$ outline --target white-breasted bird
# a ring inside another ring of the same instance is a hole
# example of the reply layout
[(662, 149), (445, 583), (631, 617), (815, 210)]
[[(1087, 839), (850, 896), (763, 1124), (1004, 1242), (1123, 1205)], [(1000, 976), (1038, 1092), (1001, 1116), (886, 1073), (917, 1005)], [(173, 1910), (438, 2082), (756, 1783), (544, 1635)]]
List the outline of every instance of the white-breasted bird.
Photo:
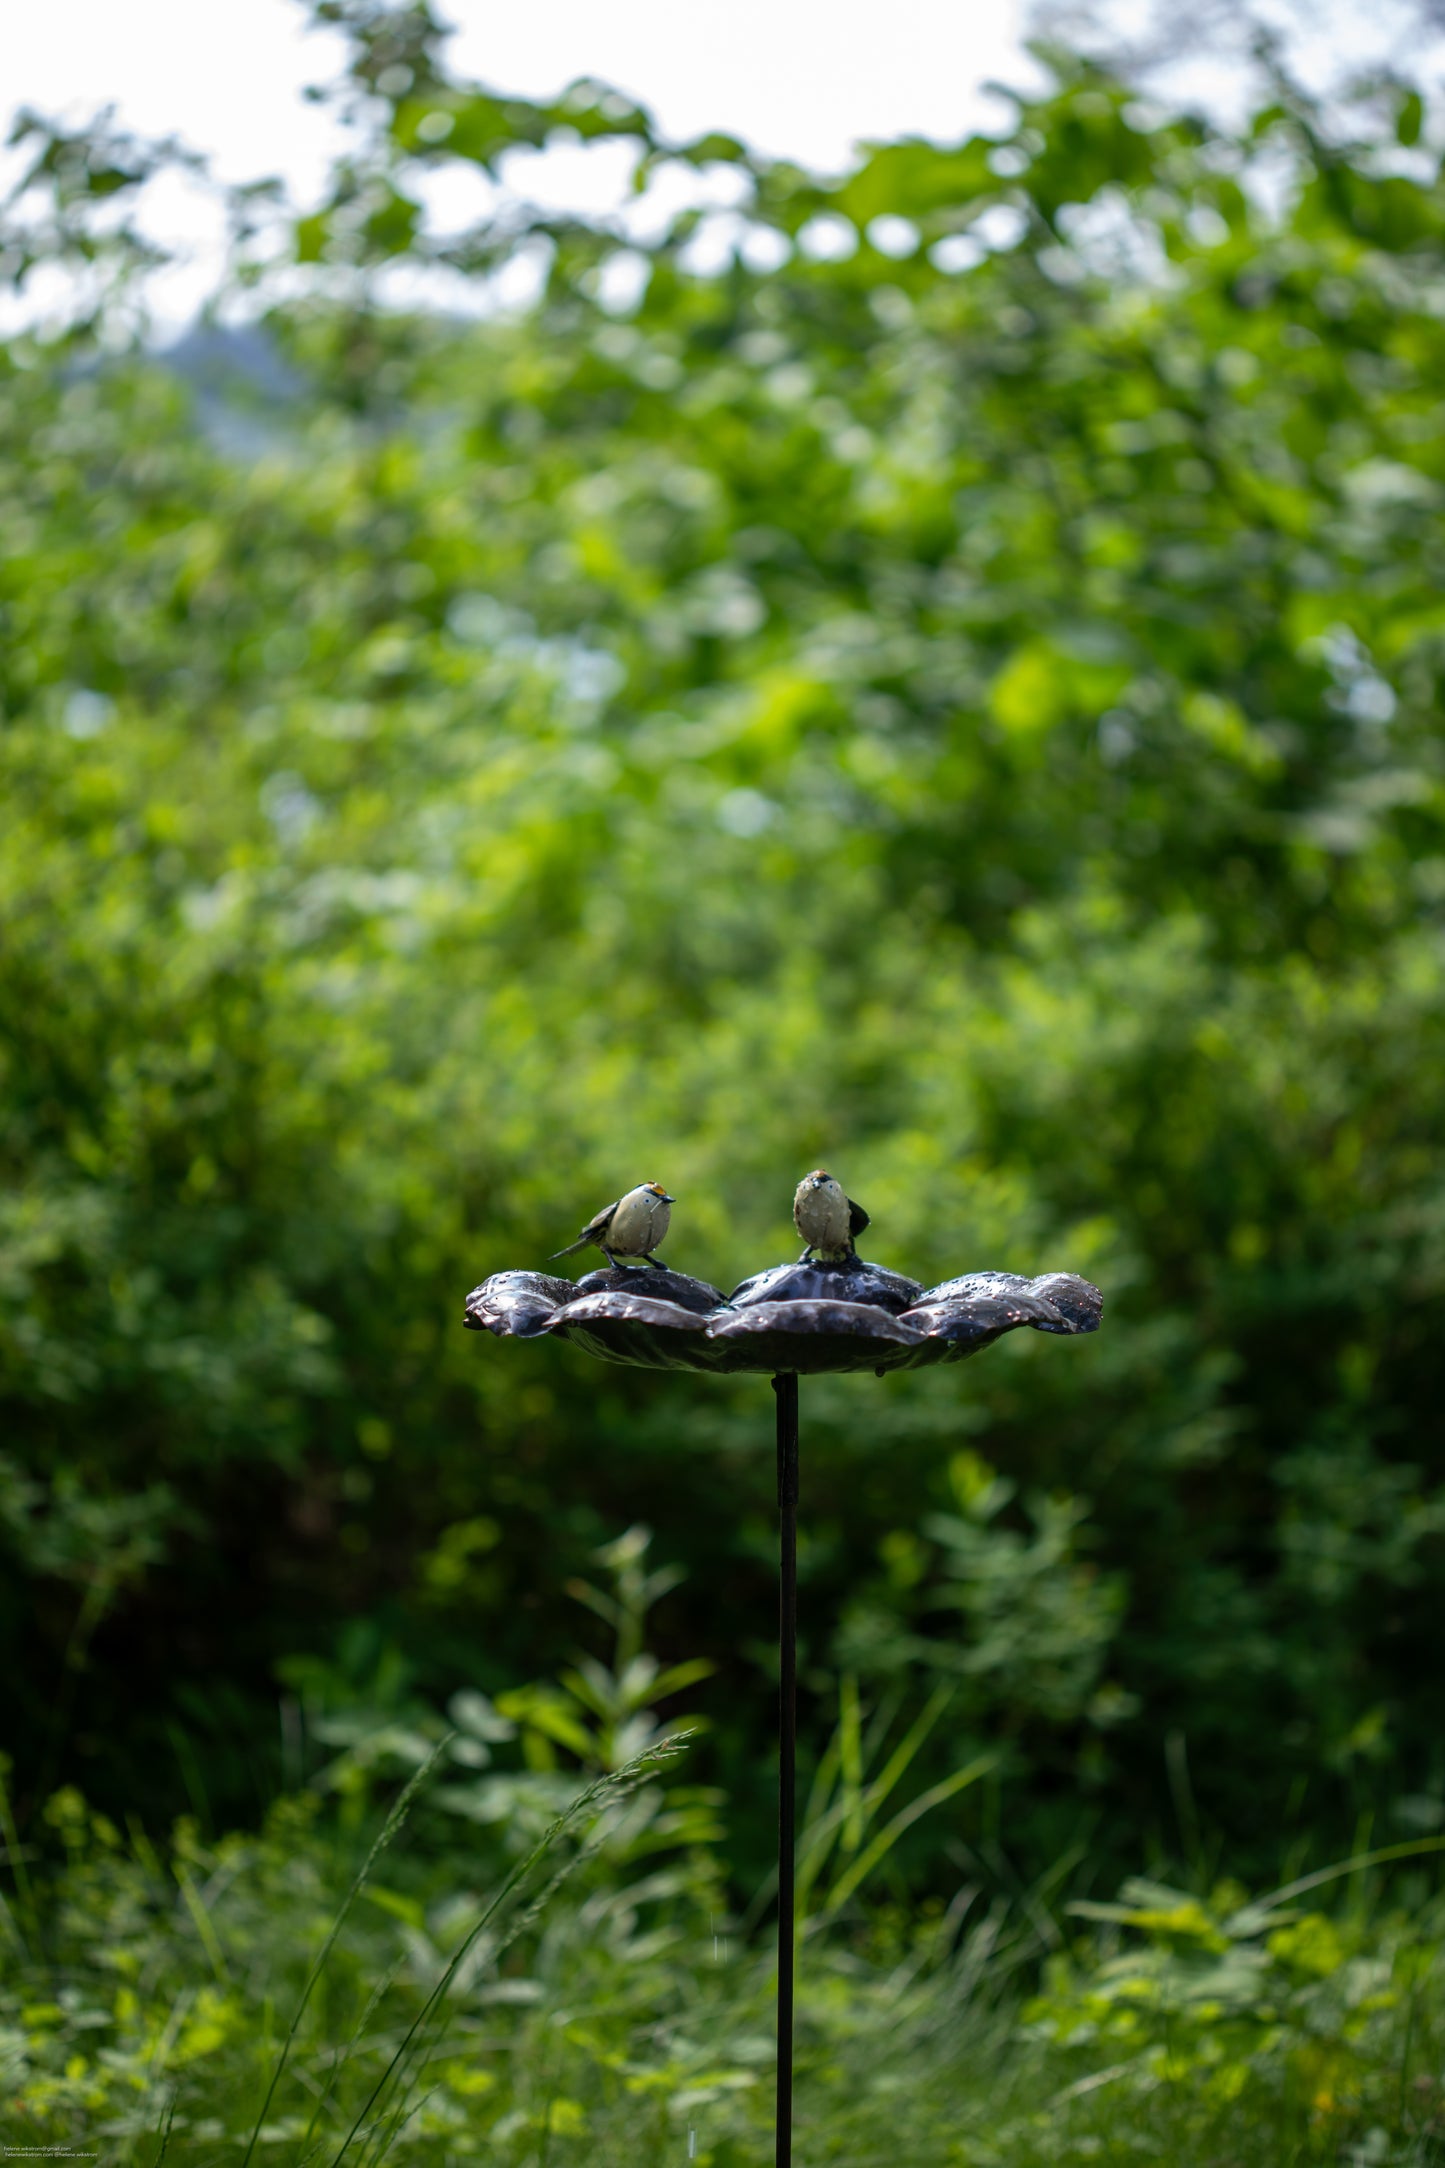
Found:
[(855, 1255), (855, 1239), (870, 1223), (867, 1211), (848, 1197), (834, 1177), (821, 1168), (802, 1178), (795, 1193), (793, 1208), (794, 1225), (806, 1245), (799, 1262), (809, 1262), (814, 1251), (825, 1261), (837, 1261)]
[(640, 1257), (653, 1266), (659, 1262), (651, 1253), (666, 1237), (670, 1220), (670, 1207), (676, 1200), (654, 1181), (638, 1186), (598, 1213), (584, 1228), (576, 1241), (553, 1255), (553, 1260), (574, 1254), (590, 1245), (599, 1248), (612, 1266), (620, 1258)]

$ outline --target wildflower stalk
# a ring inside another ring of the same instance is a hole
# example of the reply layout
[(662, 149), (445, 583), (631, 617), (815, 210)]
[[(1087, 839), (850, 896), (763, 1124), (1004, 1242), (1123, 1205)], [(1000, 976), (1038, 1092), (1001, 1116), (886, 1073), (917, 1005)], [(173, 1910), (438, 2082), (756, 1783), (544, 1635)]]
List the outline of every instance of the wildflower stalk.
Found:
[(261, 2105), (240, 2168), (249, 2168), (268, 2112), (285, 2069), (305, 2011), (351, 1909), (364, 1888), (377, 1861), (403, 1826), (413, 1801), (456, 1734), (449, 1732), (437, 1745), (404, 1788), (368, 1852), (335, 1917), (308, 1974)]
[(417, 2037), (446, 1996), (461, 1967), (506, 1900), (522, 1885), (569, 1825), (595, 1803), (626, 1794), (656, 1765), (682, 1752), (683, 1737), (662, 1739), (613, 1772), (608, 1772), (589, 1784), (550, 1825), (526, 1857), (505, 1879), (447, 1965), (361, 2109), (334, 2157), (330, 2168), (338, 2168), (396, 2074), (404, 2067)]

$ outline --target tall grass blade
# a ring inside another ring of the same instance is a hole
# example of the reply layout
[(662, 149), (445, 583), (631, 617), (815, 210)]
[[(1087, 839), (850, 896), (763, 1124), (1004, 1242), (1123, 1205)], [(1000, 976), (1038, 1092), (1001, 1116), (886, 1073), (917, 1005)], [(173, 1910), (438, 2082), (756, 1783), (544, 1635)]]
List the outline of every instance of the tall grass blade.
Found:
[(169, 2098), (160, 2135), (160, 2142), (152, 2168), (161, 2168), (169, 2149), (176, 2106), (176, 2095), (174, 2089)]
[(1406, 1841), (1353, 1855), (1344, 1861), (1297, 1879), (1250, 1903), (1247, 1908), (1250, 1912), (1271, 1910), (1299, 1895), (1366, 1868), (1445, 1851), (1445, 1835)]
[(999, 1757), (994, 1753), (980, 1757), (920, 1794), (885, 1825), (833, 1885), (816, 1924), (821, 1926), (832, 1919), (873, 1869), (911, 1826), (934, 1808), (975, 1782), (997, 1765)]
[(218, 1984), (225, 1987), (230, 1985), (230, 1975), (223, 1949), (207, 1908), (186, 1866), (177, 1862), (174, 1871), (185, 1906)]
[(399, 1957), (377, 1980), (360, 2014), (340, 2051), (333, 2056), (330, 2073), (314, 2108), (301, 2142), (300, 2160), (303, 2165), (311, 2159), (319, 2125), (331, 2102), (341, 2076), (354, 2049), (365, 2036), (372, 2017), (394, 1985), (403, 1967), (404, 1959)]
[(375, 1865), (404, 1824), (412, 1803), (456, 1735), (450, 1731), (438, 1744), (403, 1789), (348, 1890), (308, 1974), (269, 2083), (240, 2166), (249, 2168), (267, 2115), (283, 2075), (303, 2017), (347, 1917), (366, 1884)]
[(957, 1691), (953, 1685), (943, 1685), (936, 1689), (877, 1777), (866, 1788), (863, 1805), (869, 1815), (896, 1786)]
[[(0, 1833), (4, 1836), (7, 1861), (13, 1873), (19, 1905), (27, 1926), (21, 1940), (28, 1956), (39, 1949), (39, 1930), (34, 1891), (24, 1856), (5, 1778), (10, 1766), (8, 1757), (0, 1756)], [(16, 1933), (22, 1934), (17, 1922)]]
[(361, 2109), (332, 2161), (331, 2168), (338, 2168), (396, 2074), (404, 2068), (417, 2037), (445, 1997), (463, 1963), (503, 1904), (521, 1886), (563, 1833), (588, 1807), (610, 1797), (620, 1797), (635, 1787), (652, 1768), (682, 1753), (687, 1733), (658, 1741), (619, 1768), (592, 1781), (551, 1823), (531, 1851), (506, 1878), (453, 1955)]
[(845, 1810), (840, 1839), (842, 1849), (851, 1854), (857, 1852), (863, 1840), (862, 1785), (862, 1744), (858, 1682), (855, 1674), (845, 1673), (840, 1684), (840, 1721), (839, 1728), (840, 1774)]
[[(876, 1778), (855, 1793), (844, 1779), (840, 1791), (817, 1820), (806, 1823), (799, 1851), (796, 1897), (801, 1911), (806, 1909), (806, 1903), (840, 1831), (850, 1818), (856, 1822), (860, 1839), (878, 1809), (903, 1776), (956, 1691), (952, 1684), (937, 1688)], [(872, 1746), (881, 1744), (883, 1733), (876, 1722), (859, 1746), (859, 1774)], [(837, 1749), (836, 1762), (841, 1771), (846, 1751), (843, 1741), (846, 1720), (842, 1720), (828, 1754)]]
[[(571, 1857), (565, 1860), (531, 1900), (516, 1915), (491, 1946), (488, 1963), (496, 1965), (577, 1869), (601, 1847), (607, 1833), (602, 1821)], [(409, 2092), (399, 2087), (396, 2103), (370, 2155), (364, 2155), (357, 2168), (364, 2168), (367, 2161), (378, 2163), (384, 2159), (403, 2126), (425, 2102), (412, 2105)], [(418, 2032), (405, 2060), (424, 2069), (444, 2028), (444, 1998), (438, 1999), (432, 2012)]]

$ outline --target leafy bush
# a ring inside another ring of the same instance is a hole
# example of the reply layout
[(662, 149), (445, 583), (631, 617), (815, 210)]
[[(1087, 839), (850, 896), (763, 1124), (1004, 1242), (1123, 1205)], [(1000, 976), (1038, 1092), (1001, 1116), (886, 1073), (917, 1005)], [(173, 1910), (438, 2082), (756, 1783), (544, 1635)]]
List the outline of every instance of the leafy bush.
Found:
[[(1090, 1830), (1121, 1873), (1175, 1839), (1160, 1739), (1177, 1734), (1199, 1818), (1259, 1880), (1298, 1837), (1339, 1848), (1367, 1807), (1444, 1813), (1434, 1668), (1444, 1498), (1426, 1444), (1441, 1391), (1440, 629), (1442, 184), (1406, 107), (1381, 91), (1353, 134), (1288, 91), (1236, 133), (1142, 110), (1128, 89), (1067, 60), (998, 140), (880, 146), (832, 183), (713, 140), (679, 148), (594, 86), (546, 108), (453, 80), (428, 14), (336, 1), (353, 50), (354, 154), (254, 290), (251, 328), (161, 356), (123, 338), (136, 250), (125, 244), (99, 342), (18, 336), (1, 357), (0, 1364), (7, 1634), (40, 1625), (40, 1657), (5, 1668), (22, 1812), (70, 1778), (105, 1812), (254, 1821), (281, 1782), (276, 1667), (293, 1761), (310, 1678), (436, 1705), (557, 1669), (570, 1634), (555, 1593), (610, 1530), (646, 1520), (689, 1571), (659, 1617), (659, 1661), (710, 1661), (702, 1782), (747, 1765), (767, 1725), (772, 1509), (758, 1389), (598, 1372), (574, 1356), (465, 1342), (459, 1297), (487, 1269), (537, 1261), (628, 1180), (662, 1174), (680, 1197), (672, 1254), (725, 1283), (779, 1253), (795, 1174), (834, 1157), (872, 1213), (879, 1256), (927, 1277), (975, 1265), (1083, 1269), (1108, 1288), (1107, 1330), (1088, 1347), (1002, 1347), (966, 1372), (810, 1388), (804, 1412), (805, 1722), (822, 1754), (845, 1670), (869, 1693), (956, 1678), (959, 1697), (922, 1752), (928, 1784), (990, 1754), (994, 1772), (960, 1801), (961, 1843), (1007, 1841), (1026, 1882)], [(429, 172), (496, 163), (562, 125), (635, 144), (642, 174), (730, 162), (756, 246), (707, 273), (686, 211), (640, 248), (636, 300), (616, 300), (617, 227), (547, 218), (437, 239), (419, 207)], [(142, 152), (36, 128), (34, 185), (7, 212), (7, 262), (106, 266)], [(394, 301), (396, 271), (479, 276), (525, 252), (549, 266), (534, 307), (472, 321)], [(760, 1789), (736, 1797), (738, 1877), (757, 1881), (771, 1841)], [(918, 1887), (943, 1871), (903, 1846), (891, 1864)]]

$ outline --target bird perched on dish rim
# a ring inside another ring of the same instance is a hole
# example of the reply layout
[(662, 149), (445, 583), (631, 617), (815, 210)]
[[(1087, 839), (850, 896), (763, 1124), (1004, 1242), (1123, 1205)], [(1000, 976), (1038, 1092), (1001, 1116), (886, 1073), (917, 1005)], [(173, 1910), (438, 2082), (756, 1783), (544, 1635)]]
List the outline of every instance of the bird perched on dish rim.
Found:
[(847, 1196), (838, 1182), (827, 1170), (819, 1169), (805, 1176), (796, 1189), (793, 1205), (794, 1225), (806, 1245), (799, 1262), (809, 1262), (815, 1252), (823, 1261), (839, 1261), (856, 1255), (855, 1239), (871, 1223), (865, 1210)]
[(599, 1248), (610, 1265), (616, 1266), (619, 1258), (641, 1258), (653, 1266), (659, 1262), (651, 1253), (666, 1237), (670, 1221), (670, 1208), (676, 1200), (656, 1181), (637, 1186), (598, 1213), (581, 1232), (577, 1240), (555, 1254), (550, 1261), (572, 1255), (590, 1245)]

